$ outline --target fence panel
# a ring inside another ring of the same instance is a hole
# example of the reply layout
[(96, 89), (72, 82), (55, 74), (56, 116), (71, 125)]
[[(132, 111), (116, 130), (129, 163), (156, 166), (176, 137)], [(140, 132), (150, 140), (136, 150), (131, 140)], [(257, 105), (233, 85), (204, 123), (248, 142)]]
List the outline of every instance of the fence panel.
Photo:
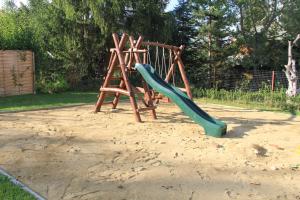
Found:
[(26, 94), (31, 94), (35, 92), (34, 85), (34, 78), (35, 80), (34, 73), (34, 53), (30, 51), (24, 51), (7, 50), (3, 51), (0, 51), (0, 96), (6, 96)]
[[(222, 75), (218, 78), (218, 82), (217, 87), (220, 88), (224, 89), (229, 90), (239, 89), (249, 91), (256, 91), (264, 87), (268, 87), (268, 88), (272, 89), (272, 81), (273, 71), (257, 70), (256, 71), (252, 71), (242, 72), (232, 71), (229, 73)], [(288, 86), (288, 82), (284, 72), (282, 71), (274, 71), (274, 89), (287, 88)], [(298, 77), (300, 77), (300, 72), (298, 72)]]

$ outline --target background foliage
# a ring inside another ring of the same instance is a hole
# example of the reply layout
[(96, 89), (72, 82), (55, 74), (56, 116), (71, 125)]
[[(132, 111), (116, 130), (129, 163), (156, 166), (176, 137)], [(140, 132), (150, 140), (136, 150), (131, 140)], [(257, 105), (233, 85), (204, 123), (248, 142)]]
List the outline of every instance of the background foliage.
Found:
[(281, 70), (287, 61), (287, 40), (293, 38), (298, 32), (300, 17), (299, 11), (300, 1), (296, 0), (271, 0), (265, 1), (255, 0), (180, 0), (174, 11), (164, 12), (169, 0), (49, 0), (29, 0), (29, 4), (16, 7), (13, 0), (6, 0), (6, 6), (0, 10), (0, 49), (29, 49), (34, 51), (36, 56), (37, 80), (40, 92), (55, 92), (78, 87), (78, 85), (93, 83), (99, 85), (99, 77), (104, 76), (109, 50), (112, 45), (111, 32), (127, 32), (134, 35), (143, 34), (146, 40), (163, 42), (178, 45), (182, 44), (186, 46), (183, 56), (189, 78), (192, 84), (197, 87), (222, 88), (222, 80), (232, 71), (238, 71), (242, 73), (248, 70)]

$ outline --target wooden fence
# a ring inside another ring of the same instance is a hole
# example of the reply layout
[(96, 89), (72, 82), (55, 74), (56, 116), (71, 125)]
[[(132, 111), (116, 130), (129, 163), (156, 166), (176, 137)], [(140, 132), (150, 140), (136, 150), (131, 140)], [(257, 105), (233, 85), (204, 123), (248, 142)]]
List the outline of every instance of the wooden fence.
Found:
[(34, 53), (30, 51), (8, 50), (0, 51), (0, 96), (6, 96), (26, 94), (31, 94), (35, 93), (35, 86), (34, 88), (35, 76)]

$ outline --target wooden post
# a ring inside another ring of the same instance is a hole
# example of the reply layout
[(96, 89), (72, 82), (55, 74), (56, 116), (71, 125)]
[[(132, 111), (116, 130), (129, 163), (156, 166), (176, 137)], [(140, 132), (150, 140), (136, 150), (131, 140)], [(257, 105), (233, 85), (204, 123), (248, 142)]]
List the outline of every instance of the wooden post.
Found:
[(143, 64), (147, 64), (148, 60), (147, 62), (147, 53), (143, 53)]
[(273, 69), (272, 74), (272, 83), (271, 84), (272, 92), (274, 92), (275, 88), (275, 72)]
[[(2, 67), (2, 71), (0, 72), (2, 72), (2, 76), (3, 80), (2, 79), (3, 83), (2, 81), (3, 85), (3, 96), (6, 96), (6, 90), (5, 81), (6, 83), (5, 78), (5, 74), (3, 60), (3, 51), (0, 51), (0, 67)], [(1, 97), (1, 92), (0, 95)]]
[[(188, 80), (184, 69), (184, 65), (181, 59), (181, 57), (178, 57), (178, 65), (181, 75), (182, 78), (185, 86), (185, 88), (187, 92), (187, 94), (190, 98), (191, 100), (192, 98), (192, 93), (190, 87), (189, 81)], [(182, 51), (184, 47), (182, 46), (180, 46), (181, 51)]]
[(32, 52), (32, 75), (33, 81), (32, 79), (33, 83), (32, 82), (33, 86), (32, 90), (33, 94), (36, 94), (36, 85), (35, 81), (36, 83), (35, 68), (35, 54), (36, 53)]
[(166, 77), (165, 80), (167, 83), (169, 82), (174, 70), (175, 70), (175, 65), (178, 61), (178, 59), (181, 55), (181, 51), (179, 50), (180, 51), (175, 51), (174, 49), (174, 53), (175, 57), (173, 63), (171, 65), (171, 67), (170, 67)]
[[(145, 93), (144, 94), (147, 101), (148, 107), (152, 107), (152, 109), (151, 110), (153, 119), (157, 119), (155, 108), (151, 97), (150, 90), (148, 85), (142, 77), (142, 82)], [(136, 43), (134, 43), (134, 40), (132, 36), (129, 39), (131, 47), (132, 48), (134, 48), (139, 49), (142, 43), (143, 39), (143, 38), (141, 35), (138, 39)], [(139, 58), (139, 53), (135, 52), (134, 55), (136, 62), (137, 63), (141, 63), (140, 56)]]

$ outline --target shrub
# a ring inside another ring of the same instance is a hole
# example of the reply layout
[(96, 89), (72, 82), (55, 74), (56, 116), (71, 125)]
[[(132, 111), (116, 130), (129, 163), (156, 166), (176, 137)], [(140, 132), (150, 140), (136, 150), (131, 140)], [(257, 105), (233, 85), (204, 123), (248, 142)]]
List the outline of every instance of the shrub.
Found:
[(58, 74), (53, 74), (49, 77), (41, 78), (40, 79), (37, 83), (37, 91), (43, 93), (56, 93), (65, 91), (69, 89), (69, 86), (67, 82), (63, 76)]

